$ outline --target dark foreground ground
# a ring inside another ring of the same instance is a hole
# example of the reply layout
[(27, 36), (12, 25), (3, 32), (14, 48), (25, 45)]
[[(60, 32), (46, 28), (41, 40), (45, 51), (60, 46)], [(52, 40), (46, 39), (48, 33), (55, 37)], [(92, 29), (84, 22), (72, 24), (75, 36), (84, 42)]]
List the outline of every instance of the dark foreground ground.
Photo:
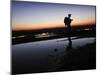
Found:
[[(12, 68), (12, 73), (15, 74), (20, 74), (31, 73), (35, 73), (50, 72), (55, 72), (64, 71), (68, 71), (83, 70), (96, 69), (96, 42), (93, 42), (95, 43), (85, 45), (85, 46), (77, 48), (78, 49), (67, 49), (67, 53), (66, 51), (65, 55), (58, 59), (55, 59), (55, 61), (52, 61), (52, 64), (58, 62), (59, 64), (54, 66), (54, 68), (52, 69), (42, 70), (44, 69), (36, 70), (31, 69), (31, 68), (26, 70), (26, 69), (23, 68), (25, 67), (29, 67), (27, 65), (20, 68), (18, 67), (20, 69), (15, 69), (13, 65)], [(61, 62), (62, 65), (60, 65)], [(57, 51), (56, 49), (55, 52)]]
[(85, 46), (79, 48), (74, 50), (75, 49), (72, 49), (69, 51), (67, 57), (68, 55), (67, 59), (65, 55), (66, 64), (64, 64), (63, 68), (62, 66), (62, 71), (65, 70), (65, 71), (68, 70), (66, 71), (77, 70), (83, 70), (92, 69), (96, 69), (96, 42), (93, 42), (95, 43), (85, 45)]

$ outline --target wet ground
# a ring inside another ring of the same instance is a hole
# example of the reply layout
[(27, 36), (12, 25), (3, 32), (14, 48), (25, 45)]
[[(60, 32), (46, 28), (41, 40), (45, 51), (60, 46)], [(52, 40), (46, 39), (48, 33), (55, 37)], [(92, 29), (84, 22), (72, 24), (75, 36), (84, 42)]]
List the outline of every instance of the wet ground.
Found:
[(96, 67), (96, 41), (95, 37), (86, 37), (82, 38), (74, 37), (70, 37), (68, 38), (63, 38), (55, 39), (40, 41), (25, 43), (20, 44), (12, 45), (12, 72), (15, 74), (32, 73), (48, 72), (61, 71), (79, 70), (91, 69), (95, 69)]

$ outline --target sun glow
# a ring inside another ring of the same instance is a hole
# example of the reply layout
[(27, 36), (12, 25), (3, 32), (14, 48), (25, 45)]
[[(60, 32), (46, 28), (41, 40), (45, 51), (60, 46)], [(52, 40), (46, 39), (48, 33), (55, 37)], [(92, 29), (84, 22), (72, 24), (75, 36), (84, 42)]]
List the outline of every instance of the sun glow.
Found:
[[(34, 29), (32, 30), (42, 29), (53, 28), (57, 28), (64, 27), (64, 23), (60, 24), (51, 24), (37, 25), (16, 25), (16, 27), (12, 30), (31, 30)], [(73, 21), (71, 25), (73, 26), (82, 25), (95, 24), (95, 21), (89, 21), (86, 20), (82, 21)]]

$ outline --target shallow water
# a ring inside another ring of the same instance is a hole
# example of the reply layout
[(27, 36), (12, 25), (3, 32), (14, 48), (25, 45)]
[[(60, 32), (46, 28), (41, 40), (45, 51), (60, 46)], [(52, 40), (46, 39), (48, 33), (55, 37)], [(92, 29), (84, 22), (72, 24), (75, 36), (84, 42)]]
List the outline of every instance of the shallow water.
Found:
[[(69, 41), (68, 38), (64, 38), (49, 40), (34, 42), (27, 43), (21, 44), (12, 45), (12, 57), (13, 65), (15, 66), (13, 66), (16, 70), (20, 68), (28, 70), (29, 69), (33, 69), (33, 72), (37, 70), (41, 70), (43, 71), (47, 70), (56, 69), (58, 64), (59, 64), (60, 67), (62, 65), (60, 61), (58, 60), (57, 59), (60, 59), (62, 55), (63, 56), (65, 53), (66, 52), (67, 54), (67, 49), (71, 47), (72, 48), (76, 48), (81, 47), (87, 44), (93, 43), (95, 40), (95, 38), (83, 38), (71, 37)], [(55, 58), (56, 60), (56, 61), (55, 63)]]

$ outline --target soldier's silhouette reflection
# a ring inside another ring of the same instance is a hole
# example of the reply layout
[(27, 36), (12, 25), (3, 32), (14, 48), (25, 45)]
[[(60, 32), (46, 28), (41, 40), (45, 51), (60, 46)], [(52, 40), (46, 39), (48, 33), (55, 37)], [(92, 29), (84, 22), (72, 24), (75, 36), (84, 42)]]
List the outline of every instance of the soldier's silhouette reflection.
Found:
[(69, 42), (67, 46), (66, 47), (67, 52), (68, 51), (72, 49), (72, 43), (71, 38), (72, 37), (68, 36), (68, 40)]

